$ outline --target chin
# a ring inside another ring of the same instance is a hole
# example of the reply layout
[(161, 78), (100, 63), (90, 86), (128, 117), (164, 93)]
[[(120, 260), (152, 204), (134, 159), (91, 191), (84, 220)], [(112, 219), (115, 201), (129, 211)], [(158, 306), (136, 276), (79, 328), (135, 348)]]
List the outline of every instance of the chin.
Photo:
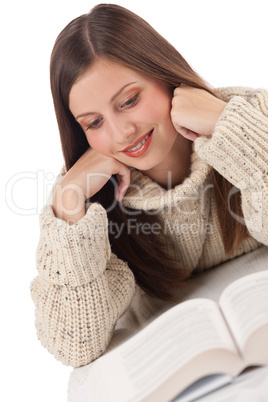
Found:
[(146, 175), (146, 172), (151, 170), (157, 167), (159, 163), (154, 162), (145, 162), (145, 161), (142, 163), (133, 163), (133, 167), (140, 171), (145, 173)]

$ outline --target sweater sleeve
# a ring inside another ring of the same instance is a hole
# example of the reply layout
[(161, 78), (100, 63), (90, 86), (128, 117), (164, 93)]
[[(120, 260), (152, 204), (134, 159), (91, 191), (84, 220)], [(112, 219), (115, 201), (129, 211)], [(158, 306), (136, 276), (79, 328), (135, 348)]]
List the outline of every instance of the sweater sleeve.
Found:
[(237, 217), (231, 210), (232, 215), (244, 223), (253, 237), (258, 241), (264, 244), (268, 245), (268, 93), (264, 90), (258, 90), (254, 92), (248, 89), (240, 91), (239, 95), (231, 97), (220, 118), (216, 125), (211, 138), (203, 137), (196, 139), (195, 144), (195, 150), (199, 156), (215, 169), (224, 177), (236, 187), (230, 192), (229, 197), (238, 189), (241, 191), (242, 199), (242, 207), (244, 218)]
[(101, 355), (107, 347), (111, 338), (116, 321), (125, 311), (133, 298), (135, 287), (134, 277), (127, 264), (117, 258), (111, 251), (108, 236), (108, 225), (106, 212), (101, 205), (97, 204), (91, 204), (86, 214), (80, 221), (73, 225), (69, 225), (64, 221), (56, 218), (52, 209), (52, 205), (47, 205), (43, 210), (40, 216), (40, 238), (36, 253), (38, 274), (31, 284), (31, 294), (36, 307), (36, 325), (38, 337), (45, 348), (64, 364), (76, 367), (87, 364)]

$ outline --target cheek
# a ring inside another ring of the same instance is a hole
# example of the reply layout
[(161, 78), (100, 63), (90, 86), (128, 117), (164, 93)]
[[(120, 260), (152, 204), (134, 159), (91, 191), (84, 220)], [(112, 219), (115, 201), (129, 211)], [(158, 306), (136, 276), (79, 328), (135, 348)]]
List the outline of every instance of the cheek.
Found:
[(91, 148), (104, 155), (110, 156), (112, 150), (111, 148), (111, 144), (108, 137), (102, 133), (100, 132), (96, 133), (98, 132), (94, 133), (86, 134), (86, 136), (87, 140)]
[(91, 133), (92, 134), (86, 134), (86, 137), (89, 144), (91, 148), (92, 148), (98, 151), (102, 148), (103, 148), (104, 144), (100, 136), (96, 135)]
[(92, 139), (90, 135), (86, 133), (85, 132), (86, 138), (87, 140), (89, 145), (90, 145), (91, 148), (93, 148), (93, 147), (92, 143), (94, 143), (94, 139), (93, 142)]
[(146, 110), (146, 115), (148, 120), (156, 122), (171, 121), (170, 113), (171, 109), (171, 99), (166, 95), (168, 94), (163, 94), (162, 91), (154, 91), (154, 92), (150, 98), (145, 101), (144, 106), (144, 110)]

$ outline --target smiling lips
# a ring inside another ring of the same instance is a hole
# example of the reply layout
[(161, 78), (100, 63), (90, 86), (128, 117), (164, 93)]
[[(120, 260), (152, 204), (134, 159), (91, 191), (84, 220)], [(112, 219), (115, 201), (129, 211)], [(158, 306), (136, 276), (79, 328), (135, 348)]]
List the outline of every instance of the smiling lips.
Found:
[(122, 151), (121, 152), (130, 157), (138, 157), (144, 154), (147, 150), (152, 140), (152, 136), (153, 130), (150, 131), (150, 132), (141, 137), (130, 147), (126, 148)]

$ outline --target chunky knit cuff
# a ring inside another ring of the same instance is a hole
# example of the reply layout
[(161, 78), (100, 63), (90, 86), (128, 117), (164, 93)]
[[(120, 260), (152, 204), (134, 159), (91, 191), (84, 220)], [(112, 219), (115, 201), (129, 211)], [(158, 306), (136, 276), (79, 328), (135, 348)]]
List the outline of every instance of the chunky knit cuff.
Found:
[(196, 139), (195, 144), (195, 150), (202, 159), (214, 168), (231, 183), (239, 188), (248, 186), (249, 181), (255, 180), (256, 175), (262, 177), (267, 176), (268, 134), (268, 119), (262, 112), (262, 108), (267, 114), (268, 103), (267, 96), (259, 97), (259, 106), (258, 110), (240, 96), (235, 96), (230, 100), (217, 123), (211, 138), (204, 137)]
[(70, 225), (66, 222), (55, 217), (51, 205), (47, 205), (43, 210), (40, 217), (40, 238), (36, 254), (38, 271), (42, 277), (52, 283), (63, 286), (79, 286), (90, 282), (104, 272), (107, 261), (110, 257), (111, 250), (108, 238), (108, 224), (106, 212), (100, 204), (94, 203), (90, 207), (84, 217), (74, 225)]

